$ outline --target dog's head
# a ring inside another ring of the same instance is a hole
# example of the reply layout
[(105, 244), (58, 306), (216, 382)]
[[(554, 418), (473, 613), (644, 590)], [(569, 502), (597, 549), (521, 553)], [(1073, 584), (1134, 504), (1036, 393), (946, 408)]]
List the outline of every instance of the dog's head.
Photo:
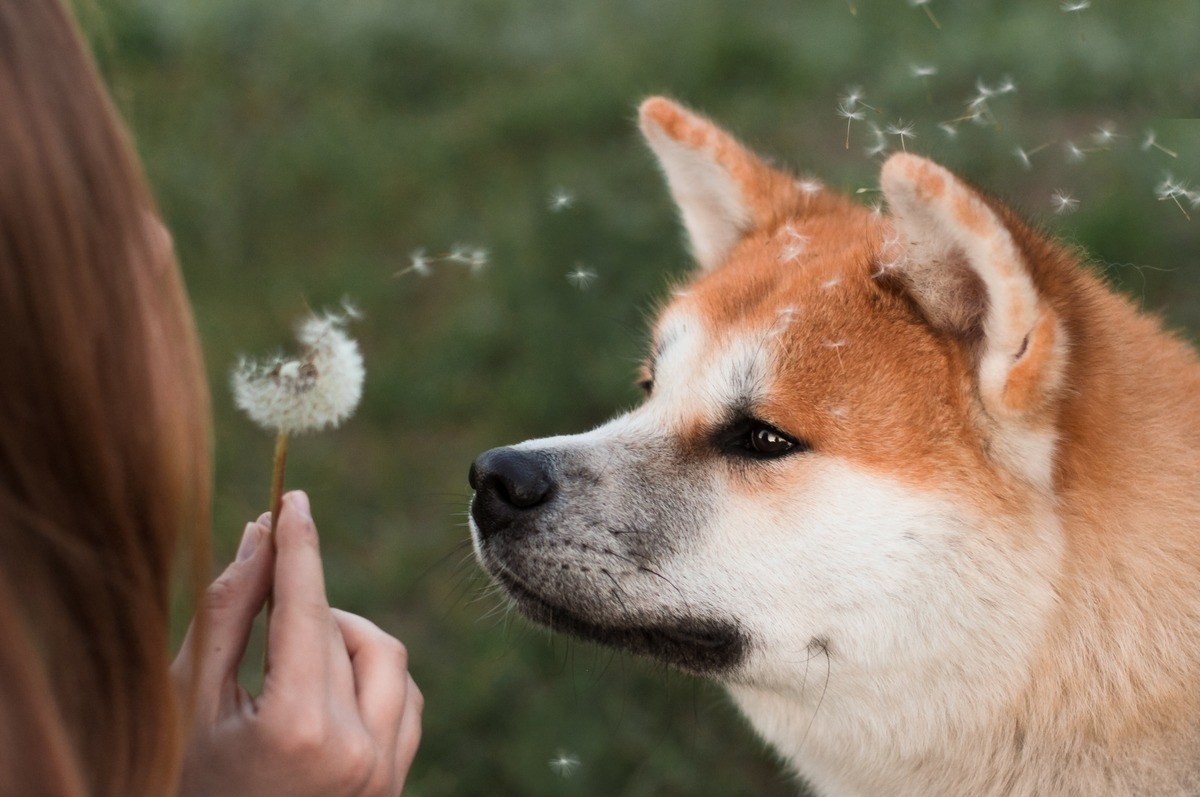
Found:
[(782, 689), (798, 688), (815, 652), (836, 658), (844, 677), (882, 685), (903, 674), (966, 673), (987, 693), (996, 672), (1020, 666), (1043, 627), (1060, 552), (1051, 488), (1057, 405), (1066, 374), (1066, 327), (1046, 292), (1042, 261), (1056, 255), (998, 206), (931, 161), (895, 154), (883, 167), (881, 185), (890, 213), (881, 214), (767, 165), (706, 119), (659, 97), (641, 107), (641, 125), (680, 209), (698, 268), (692, 283), (675, 292), (655, 323), (641, 406), (588, 433), (535, 440), (483, 453), (472, 467), (472, 532), (480, 560), (526, 615), (556, 629), (634, 651), (736, 684)]

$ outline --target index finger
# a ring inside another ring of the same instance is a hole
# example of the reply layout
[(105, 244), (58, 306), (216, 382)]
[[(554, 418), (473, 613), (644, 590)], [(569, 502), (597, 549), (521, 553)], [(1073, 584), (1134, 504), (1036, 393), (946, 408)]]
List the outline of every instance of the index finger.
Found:
[(289, 681), (294, 676), (323, 678), (326, 662), (323, 652), (333, 627), (333, 621), (326, 593), (317, 531), (311, 515), (308, 497), (302, 491), (293, 491), (284, 496), (279, 520), (273, 537), (276, 550), (273, 610), (268, 641), (272, 672)]

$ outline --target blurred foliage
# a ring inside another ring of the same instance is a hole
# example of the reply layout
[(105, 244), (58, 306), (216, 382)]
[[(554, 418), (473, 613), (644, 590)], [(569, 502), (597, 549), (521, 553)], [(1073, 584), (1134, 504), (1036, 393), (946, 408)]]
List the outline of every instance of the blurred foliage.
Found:
[[(540, 0), (114, 0), (77, 9), (119, 104), (131, 125), (187, 275), (206, 349), (216, 416), (216, 546), (221, 562), (231, 555), (242, 524), (264, 508), (272, 443), (233, 410), (225, 384), (236, 354), (282, 346), (297, 315), (351, 296), (366, 313), (357, 329), (368, 361), (367, 391), (359, 415), (340, 431), (294, 442), (288, 483), (309, 489), (323, 536), (332, 601), (374, 619), (409, 643), (414, 675), (428, 697), (424, 741), (407, 793), (417, 795), (674, 795), (793, 794), (796, 788), (716, 688), (628, 657), (548, 635), (507, 614), (468, 555), (466, 470), (477, 451), (529, 437), (584, 429), (636, 399), (631, 376), (643, 349), (644, 314), (689, 267), (666, 192), (632, 122), (636, 101), (650, 93), (669, 93), (710, 113), (761, 151), (847, 191), (873, 186), (880, 159), (862, 153), (873, 140), (865, 122), (914, 121), (916, 136), (904, 145), (939, 159), (1008, 200), (1053, 233), (1086, 248), (1109, 277), (1180, 328), (1200, 329), (1200, 210), (1157, 200), (1153, 189), (1166, 172), (1200, 181), (1200, 60), (1195, 43), (1200, 5), (1190, 0), (1126, 3), (1104, 0), (1073, 14), (1046, 0), (931, 3), (942, 28), (901, 0), (752, 0), (614, 0), (597, 4)], [(479, 275), (443, 262), (426, 279), (403, 271), (414, 248), (442, 254), (459, 242), (489, 249), (491, 265)], [(1019, 91), (991, 101), (993, 124), (960, 123), (951, 139), (936, 124), (962, 115), (979, 79), (993, 86), (1007, 75)], [(848, 150), (836, 101), (853, 84), (882, 112), (852, 126)], [(580, 758), (579, 771), (562, 778), (547, 763), (561, 751)], [(1059, 189), (1079, 200), (1077, 213), (1055, 216), (1050, 196)], [(599, 274), (586, 291), (564, 277), (579, 265)], [(560, 185), (575, 196), (574, 205), (554, 213), (547, 203)], [(1112, 122), (1119, 136), (1100, 148), (1092, 140), (1098, 125)], [(1139, 146), (1147, 127), (1178, 157)], [(1048, 143), (1025, 170), (1013, 151)], [(1065, 157), (1066, 140), (1090, 151), (1080, 163)], [(913, 64), (936, 64), (937, 75), (914, 78)]]

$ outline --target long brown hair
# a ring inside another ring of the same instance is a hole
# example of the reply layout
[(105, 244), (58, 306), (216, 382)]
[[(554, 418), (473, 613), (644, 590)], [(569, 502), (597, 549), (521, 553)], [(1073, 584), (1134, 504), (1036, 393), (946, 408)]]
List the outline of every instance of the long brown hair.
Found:
[(131, 146), (73, 20), (58, 0), (1, 0), (0, 9), (0, 794), (161, 795), (174, 791), (180, 751), (179, 701), (174, 696), (168, 669), (169, 584), (181, 539), (189, 539), (195, 588), (207, 566), (207, 517), (210, 485), (209, 407), (194, 326), (176, 265)]

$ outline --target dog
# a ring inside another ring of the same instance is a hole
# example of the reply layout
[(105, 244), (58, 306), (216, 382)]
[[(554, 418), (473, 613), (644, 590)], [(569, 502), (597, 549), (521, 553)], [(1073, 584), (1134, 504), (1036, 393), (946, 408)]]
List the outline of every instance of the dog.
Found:
[(754, 728), (810, 787), (821, 795), (1200, 795), (1200, 360), (1190, 347), (1089, 272), (1078, 253), (1053, 242), (947, 169), (915, 154), (893, 153), (881, 167), (886, 214), (768, 164), (707, 118), (658, 96), (640, 105), (640, 124), (679, 210), (697, 269), (691, 281), (673, 293), (655, 323), (641, 406), (587, 433), (531, 441), (482, 453), (471, 468), (471, 532), (479, 561), (525, 616), (558, 631), (647, 656), (723, 684)]

